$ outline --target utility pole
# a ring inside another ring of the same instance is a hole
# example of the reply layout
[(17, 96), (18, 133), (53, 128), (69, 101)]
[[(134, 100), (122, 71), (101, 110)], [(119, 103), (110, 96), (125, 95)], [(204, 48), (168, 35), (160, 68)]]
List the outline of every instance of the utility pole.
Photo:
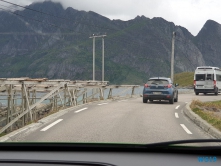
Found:
[(104, 80), (104, 35), (102, 38), (102, 83)]
[(104, 81), (104, 37), (107, 35), (94, 36), (94, 33), (93, 36), (92, 36), (88, 38), (93, 38), (93, 81), (95, 81), (95, 38), (98, 37), (102, 37), (102, 81)]
[(174, 46), (175, 42), (176, 32), (173, 32), (172, 41), (172, 48), (171, 61), (171, 79), (174, 84)]
[(95, 37), (93, 37), (93, 81), (95, 81)]

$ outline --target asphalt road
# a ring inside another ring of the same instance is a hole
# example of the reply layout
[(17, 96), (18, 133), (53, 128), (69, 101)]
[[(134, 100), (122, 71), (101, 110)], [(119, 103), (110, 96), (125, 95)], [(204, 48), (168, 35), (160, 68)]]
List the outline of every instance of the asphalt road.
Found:
[(213, 138), (213, 137), (204, 132), (184, 115), (183, 109), (187, 102), (191, 102), (192, 99), (199, 99), (203, 101), (214, 100), (221, 100), (221, 93), (217, 96), (211, 95), (201, 95), (197, 96), (193, 94), (179, 94), (179, 101), (169, 105), (168, 101), (157, 101), (145, 103), (142, 103), (142, 98), (128, 99), (124, 100), (95, 103), (76, 108), (57, 118), (41, 126), (37, 129), (14, 140), (15, 141), (29, 141), (34, 142), (39, 141), (48, 142), (93, 142), (126, 143), (149, 143), (189, 139), (204, 139)]

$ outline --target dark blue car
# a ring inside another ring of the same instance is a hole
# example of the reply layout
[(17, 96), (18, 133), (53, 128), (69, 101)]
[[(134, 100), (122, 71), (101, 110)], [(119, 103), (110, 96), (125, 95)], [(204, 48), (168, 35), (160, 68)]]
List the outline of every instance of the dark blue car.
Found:
[(170, 78), (162, 77), (152, 77), (154, 78), (150, 78), (144, 86), (143, 93), (143, 103), (147, 103), (148, 99), (149, 101), (158, 100), (168, 100), (170, 104), (174, 104), (173, 103), (178, 101), (178, 91), (176, 87), (178, 84), (173, 85), (173, 84)]

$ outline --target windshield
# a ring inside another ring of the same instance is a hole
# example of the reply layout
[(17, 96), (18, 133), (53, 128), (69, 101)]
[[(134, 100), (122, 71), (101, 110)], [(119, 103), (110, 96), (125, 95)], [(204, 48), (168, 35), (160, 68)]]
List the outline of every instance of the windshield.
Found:
[[(213, 2), (204, 4), (200, 1), (152, 1), (99, 1), (95, 0), (87, 1), (64, 1), (60, 0), (44, 1), (37, 1), (9, 0), (0, 2), (0, 142), (49, 142), (114, 143), (125, 143), (144, 144), (171, 141), (195, 139), (218, 139), (212, 130), (206, 130), (203, 124), (212, 126), (220, 135), (221, 125), (221, 69), (220, 47), (221, 43), (219, 11), (221, 6)], [(215, 73), (194, 74), (196, 68), (202, 66), (202, 70), (213, 71)], [(199, 115), (201, 123), (197, 123), (194, 119), (195, 115)], [(205, 81), (200, 83), (195, 81)]]
[(203, 74), (196, 74), (196, 81), (205, 81), (205, 76), (207, 75)]
[(157, 80), (150, 79), (152, 80), (148, 80), (147, 84), (165, 84), (163, 85), (168, 84), (169, 84), (169, 81), (161, 79), (155, 79)]
[(206, 80), (213, 80), (214, 76), (214, 74), (206, 74)]
[(214, 74), (197, 74), (195, 75), (196, 81), (199, 81), (212, 80), (213, 82), (214, 78)]

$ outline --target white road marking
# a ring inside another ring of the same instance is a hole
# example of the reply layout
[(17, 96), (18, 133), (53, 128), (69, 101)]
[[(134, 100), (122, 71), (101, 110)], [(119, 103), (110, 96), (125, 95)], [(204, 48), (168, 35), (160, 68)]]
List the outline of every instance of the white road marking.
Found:
[(187, 104), (189, 102), (184, 102)]
[(180, 124), (185, 131), (189, 134), (192, 134), (187, 128), (184, 124)]
[(178, 118), (179, 118), (178, 113), (175, 113), (175, 117)]
[(179, 104), (175, 109), (177, 109), (181, 106)]
[(45, 131), (49, 129), (50, 128), (63, 120), (64, 119), (58, 119), (58, 120), (52, 123), (46, 127), (41, 130), (41, 131)]
[(87, 109), (88, 109), (87, 107), (76, 111), (74, 112), (76, 113), (80, 112)]
[(104, 105), (109, 103), (102, 103), (100, 104), (96, 104), (99, 105)]
[(121, 100), (117, 102), (127, 101), (128, 100)]

